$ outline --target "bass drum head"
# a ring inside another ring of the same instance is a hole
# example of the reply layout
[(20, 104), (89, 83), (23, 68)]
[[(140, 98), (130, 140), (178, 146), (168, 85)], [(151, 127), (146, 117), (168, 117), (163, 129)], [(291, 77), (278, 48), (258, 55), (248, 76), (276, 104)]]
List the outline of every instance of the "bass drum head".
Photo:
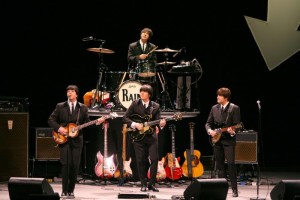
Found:
[(117, 101), (123, 108), (128, 109), (131, 104), (133, 100), (140, 98), (140, 89), (142, 85), (141, 83), (134, 81), (125, 81), (120, 87), (116, 93), (116, 99)]

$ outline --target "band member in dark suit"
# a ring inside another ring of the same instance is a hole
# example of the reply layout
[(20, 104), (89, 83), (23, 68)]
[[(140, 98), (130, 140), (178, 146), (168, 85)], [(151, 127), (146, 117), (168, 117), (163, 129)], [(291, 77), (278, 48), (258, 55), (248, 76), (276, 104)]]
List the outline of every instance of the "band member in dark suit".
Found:
[[(160, 192), (155, 186), (158, 167), (159, 156), (158, 147), (158, 143), (157, 134), (162, 131), (163, 128), (166, 124), (166, 120), (161, 118), (161, 109), (159, 104), (154, 102), (155, 101), (150, 101), (150, 97), (152, 96), (153, 92), (151, 85), (147, 84), (143, 84), (140, 89), (140, 98), (133, 101), (127, 110), (123, 118), (123, 122), (128, 125), (126, 126), (138, 131), (142, 131), (144, 127), (142, 121), (138, 122), (133, 120), (133, 116), (137, 115), (143, 118), (146, 116), (150, 116), (150, 119), (144, 121), (160, 120), (158, 124), (151, 127), (153, 131), (147, 134), (140, 140), (134, 141), (133, 144), (135, 152), (139, 177), (141, 182), (141, 191), (151, 190), (156, 192)], [(148, 156), (150, 160), (150, 180), (147, 186), (147, 172), (148, 170), (146, 161), (148, 160)]]
[[(156, 45), (148, 41), (153, 37), (153, 31), (149, 28), (145, 28), (141, 30), (140, 35), (140, 39), (129, 44), (128, 51), (127, 59), (128, 61), (128, 71), (130, 75), (131, 80), (135, 80), (140, 82), (143, 84), (147, 83), (151, 85), (155, 92), (152, 95), (152, 99), (154, 99), (158, 92), (158, 87), (155, 74), (156, 72), (157, 55), (156, 55), (155, 51), (153, 51), (156, 46)], [(152, 74), (154, 74), (154, 76), (147, 74), (148, 72)], [(139, 75), (144, 74), (141, 76)]]
[[(217, 90), (217, 104), (213, 105), (209, 114), (205, 127), (207, 132), (212, 138), (220, 134), (222, 135), (219, 140), (213, 144), (215, 160), (216, 171), (218, 178), (227, 178), (226, 174), (225, 157), (226, 159), (231, 183), (231, 187), (233, 192), (233, 197), (238, 197), (237, 178), (237, 171), (235, 161), (235, 157), (236, 135), (237, 129), (231, 128), (240, 123), (240, 107), (230, 102), (231, 94), (230, 89), (224, 87)], [(230, 127), (224, 132), (218, 134), (217, 129), (224, 127)]]
[[(66, 95), (68, 100), (63, 102), (57, 103), (55, 108), (51, 114), (48, 119), (48, 123), (51, 128), (56, 132), (60, 134), (68, 136), (70, 130), (68, 130), (68, 124), (73, 123), (79, 125), (86, 123), (90, 121), (87, 106), (77, 101), (79, 90), (76, 85), (69, 85), (66, 89)], [(75, 198), (74, 191), (78, 173), (79, 171), (81, 156), (83, 145), (83, 135), (80, 129), (76, 137), (68, 137), (65, 143), (59, 144), (60, 152), (60, 156), (62, 179), (62, 193), (60, 197)], [(105, 116), (97, 119), (96, 125), (98, 125), (105, 121)]]

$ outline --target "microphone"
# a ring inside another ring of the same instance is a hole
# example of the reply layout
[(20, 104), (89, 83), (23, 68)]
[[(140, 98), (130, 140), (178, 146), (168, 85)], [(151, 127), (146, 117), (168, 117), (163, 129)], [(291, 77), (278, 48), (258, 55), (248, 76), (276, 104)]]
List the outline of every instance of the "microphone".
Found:
[(257, 100), (257, 102), (259, 110), (261, 110), (260, 100)]
[(82, 41), (89, 41), (94, 40), (93, 36), (89, 36), (89, 37), (82, 38)]

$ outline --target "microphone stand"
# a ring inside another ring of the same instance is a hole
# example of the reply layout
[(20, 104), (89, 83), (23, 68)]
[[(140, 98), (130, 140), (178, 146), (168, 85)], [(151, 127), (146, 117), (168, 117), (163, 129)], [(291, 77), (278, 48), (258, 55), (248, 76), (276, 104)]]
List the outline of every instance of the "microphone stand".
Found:
[[(265, 198), (259, 198), (259, 189), (260, 179), (260, 175), (259, 158), (259, 151), (260, 141), (258, 135), (257, 138), (257, 144), (258, 148), (256, 149), (258, 150), (257, 157), (257, 180), (256, 184), (257, 188), (257, 197), (254, 198), (250, 198), (250, 200), (265, 200)], [(261, 109), (260, 102), (259, 100), (257, 101), (259, 114), (258, 125), (258, 133), (261, 134)]]

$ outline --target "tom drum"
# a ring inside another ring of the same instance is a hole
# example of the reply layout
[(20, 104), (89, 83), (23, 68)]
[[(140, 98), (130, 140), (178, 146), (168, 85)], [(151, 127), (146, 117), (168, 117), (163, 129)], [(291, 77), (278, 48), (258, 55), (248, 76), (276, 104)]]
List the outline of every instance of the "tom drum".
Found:
[(125, 81), (127, 82), (123, 82), (123, 83), (118, 90), (116, 94), (116, 96), (118, 103), (120, 103), (123, 108), (128, 109), (131, 104), (133, 100), (140, 98), (140, 89), (142, 85), (141, 83), (134, 81)]
[(143, 77), (151, 77), (156, 75), (156, 67), (155, 69), (156, 65), (155, 62), (152, 62), (148, 60), (142, 60), (138, 62), (136, 72), (137, 70), (138, 76)]

